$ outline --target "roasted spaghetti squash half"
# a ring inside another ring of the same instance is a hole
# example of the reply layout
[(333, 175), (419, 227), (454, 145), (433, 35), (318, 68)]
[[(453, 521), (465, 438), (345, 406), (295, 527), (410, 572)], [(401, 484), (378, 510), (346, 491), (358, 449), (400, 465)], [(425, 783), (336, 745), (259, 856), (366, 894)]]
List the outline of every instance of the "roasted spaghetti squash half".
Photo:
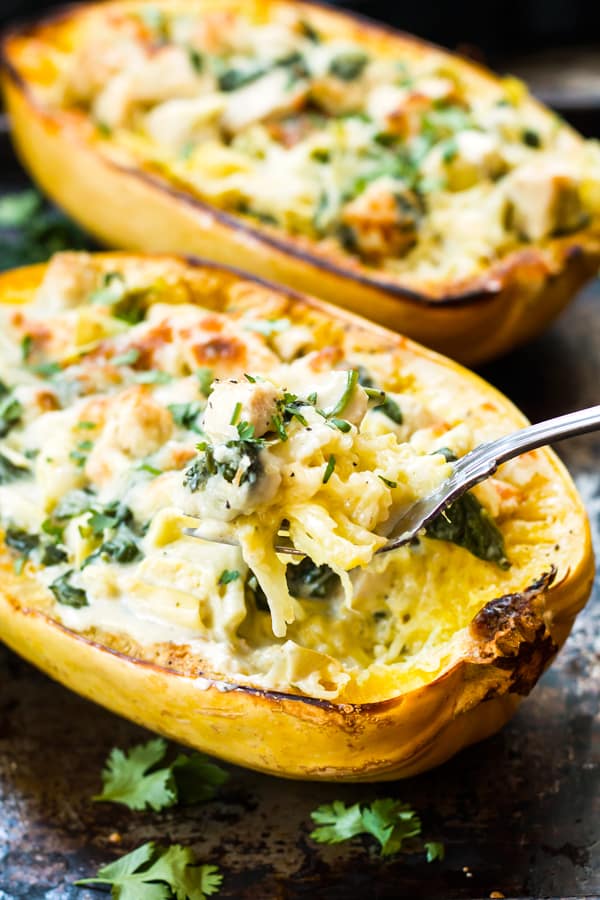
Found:
[(407, 36), (311, 3), (261, 0), (151, 2), (120, 0), (76, 7), (6, 38), (3, 51), (5, 91), (16, 143), (25, 164), (50, 196), (108, 245), (135, 249), (196, 253), (226, 264), (233, 260), (246, 269), (348, 307), (469, 363), (489, 358), (532, 336), (552, 319), (600, 262), (600, 151), (532, 99), (516, 80), (501, 80), (469, 62)]
[[(593, 563), (586, 517), (570, 478), (551, 450), (537, 450), (514, 460), (448, 511), (411, 545), (377, 556), (393, 514), (446, 478), (454, 460), (479, 443), (522, 425), (525, 419), (508, 401), (478, 377), (410, 341), (322, 303), (213, 265), (160, 256), (66, 253), (43, 265), (0, 275), (0, 524), (2, 529), (0, 635), (8, 645), (70, 688), (161, 733), (243, 765), (290, 777), (359, 780), (395, 778), (424, 770), (502, 726), (563, 643), (591, 588)], [(282, 556), (274, 547), (289, 540), (302, 556)]]

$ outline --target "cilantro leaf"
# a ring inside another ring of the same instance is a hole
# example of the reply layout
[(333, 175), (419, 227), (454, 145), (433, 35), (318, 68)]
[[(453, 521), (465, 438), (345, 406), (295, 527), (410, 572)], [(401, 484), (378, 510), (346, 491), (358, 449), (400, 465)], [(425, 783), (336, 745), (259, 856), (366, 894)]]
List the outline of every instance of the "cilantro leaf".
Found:
[(216, 867), (209, 865), (198, 866), (191, 850), (177, 844), (164, 849), (156, 846), (154, 842), (148, 842), (120, 859), (101, 868), (96, 877), (79, 880), (76, 885), (95, 884), (104, 884), (112, 887), (112, 897), (118, 900), (202, 900), (218, 891), (223, 878)]
[(320, 826), (311, 833), (311, 837), (319, 843), (335, 844), (347, 840), (364, 832), (361, 809), (359, 802), (348, 808), (342, 801), (335, 801), (331, 804), (321, 806), (311, 813), (312, 820)]
[(163, 764), (161, 768), (155, 768), (163, 762), (167, 752), (167, 743), (158, 738), (136, 746), (126, 753), (117, 748), (112, 750), (102, 773), (103, 789), (102, 793), (92, 798), (96, 801), (120, 803), (133, 810), (143, 810), (147, 808), (157, 811), (182, 803), (189, 804), (205, 802), (213, 797), (218, 789), (228, 778), (227, 772), (200, 753), (179, 754), (172, 763)]
[(401, 850), (404, 842), (410, 838), (419, 836), (421, 832), (421, 821), (417, 814), (406, 804), (389, 798), (376, 800), (368, 807), (363, 810), (363, 823), (365, 830), (376, 838), (380, 843), (382, 856), (390, 855)]
[(214, 797), (219, 789), (229, 779), (229, 774), (217, 764), (212, 762), (204, 755), (196, 752), (189, 755), (179, 754), (172, 765), (172, 770), (175, 780), (179, 802), (183, 802), (187, 805), (206, 802)]
[(333, 844), (341, 842), (362, 834), (369, 834), (379, 842), (382, 856), (390, 855), (403, 849), (405, 842), (422, 834), (420, 817), (406, 804), (390, 798), (376, 800), (362, 807), (358, 802), (349, 808), (341, 800), (320, 807), (311, 814), (312, 820), (320, 826), (310, 834), (316, 842)]
[(436, 841), (431, 841), (429, 842), (425, 842), (426, 857), (428, 862), (432, 862), (438, 860), (442, 861), (445, 857), (445, 848), (443, 843)]
[(159, 738), (132, 748), (127, 754), (117, 748), (112, 749), (102, 774), (103, 786), (102, 793), (91, 798), (98, 802), (119, 802), (134, 810), (142, 810), (148, 807), (155, 811), (174, 805), (177, 801), (177, 792), (170, 768), (162, 768), (152, 772), (148, 771), (164, 758), (167, 748), (166, 742)]

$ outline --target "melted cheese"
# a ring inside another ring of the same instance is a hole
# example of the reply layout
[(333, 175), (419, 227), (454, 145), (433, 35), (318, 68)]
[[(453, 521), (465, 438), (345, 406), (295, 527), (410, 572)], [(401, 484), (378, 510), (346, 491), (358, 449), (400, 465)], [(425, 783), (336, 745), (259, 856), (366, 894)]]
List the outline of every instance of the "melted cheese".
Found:
[[(539, 562), (532, 558), (526, 529), (539, 520), (548, 548), (558, 541), (561, 525), (554, 505), (535, 495), (549, 484), (536, 462), (506, 465), (501, 477), (478, 489), (480, 498), (501, 524), (513, 566), (511, 575), (460, 547), (427, 538), (388, 555), (375, 555), (396, 512), (440, 483), (451, 470), (440, 447), (461, 455), (494, 432), (477, 427), (479, 395), (466, 392), (458, 405), (452, 383), (421, 383), (417, 364), (406, 372), (393, 352), (356, 351), (340, 326), (320, 314), (296, 308), (270, 289), (168, 260), (66, 254), (55, 258), (28, 306), (0, 306), (0, 325), (7, 352), (0, 354), (5, 415), (0, 446), (0, 521), (16, 566), (39, 585), (41, 601), (66, 627), (109, 640), (184, 647), (208, 670), (240, 682), (327, 698), (360, 696), (392, 672), (390, 690), (424, 681), (443, 665), (454, 637), (485, 601), (539, 575)], [(287, 539), (311, 561), (278, 555), (275, 546)], [(79, 325), (91, 316), (96, 325), (81, 341)], [(364, 389), (355, 376), (359, 373), (378, 388)]]
[(530, 100), (524, 87), (511, 79), (495, 82), (439, 50), (381, 42), (374, 48), (366, 31), (363, 44), (324, 15), (286, 3), (247, 2), (197, 8), (186, 2), (145, 4), (108, 3), (86, 11), (63, 45), (45, 47), (42, 37), (34, 51), (51, 53), (57, 81), (40, 89), (48, 105), (87, 115), (104, 133), (98, 152), (125, 155), (217, 206), (309, 240), (324, 255), (349, 253), (357, 261), (409, 285), (446, 286), (476, 276), (493, 262), (520, 247), (585, 227), (600, 211), (600, 156), (597, 145), (583, 140)]

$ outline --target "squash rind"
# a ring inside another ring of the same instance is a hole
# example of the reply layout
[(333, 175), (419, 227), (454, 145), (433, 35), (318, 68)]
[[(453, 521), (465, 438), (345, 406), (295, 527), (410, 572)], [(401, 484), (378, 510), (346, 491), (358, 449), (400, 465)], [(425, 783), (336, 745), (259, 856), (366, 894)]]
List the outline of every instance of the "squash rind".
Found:
[[(29, 602), (25, 581), (14, 573), (7, 555), (1, 560), (0, 635), (6, 644), (61, 683), (116, 712), (176, 740), (244, 766), (290, 778), (348, 781), (377, 781), (412, 776), (442, 762), (467, 745), (493, 734), (507, 721), (562, 645), (591, 590), (594, 570), (588, 523), (580, 500), (562, 465), (550, 450), (541, 451), (565, 489), (578, 524), (577, 553), (559, 582), (551, 569), (524, 589), (488, 603), (473, 619), (462, 656), (428, 684), (384, 701), (356, 704), (333, 703), (296, 694), (284, 694), (186, 673), (137, 658), (69, 630)], [(449, 360), (320, 301), (293, 295), (293, 300), (317, 310), (346, 325), (403, 349), (407, 354), (471, 382), (510, 421), (519, 426), (524, 419), (510, 403), (480, 379)], [(0, 275), (0, 289), (13, 303), (38, 279), (43, 267), (33, 267)]]
[[(370, 273), (361, 266), (347, 266), (306, 249), (292, 237), (274, 236), (273, 231), (217, 209), (180, 190), (156, 174), (120, 164), (99, 153), (93, 126), (62, 112), (50, 112), (37, 103), (19, 67), (22, 42), (38, 28), (51, 28), (75, 13), (67, 11), (48, 17), (24, 32), (15, 31), (5, 38), (1, 51), (4, 91), (17, 150), (26, 168), (49, 195), (101, 242), (126, 249), (195, 254), (225, 264), (232, 260), (255, 275), (284, 283), (370, 317), (471, 366), (486, 361), (532, 338), (550, 323), (595, 273), (600, 262), (600, 222), (573, 234), (553, 239), (545, 251), (535, 245), (514, 252), (492, 264), (484, 274), (439, 296), (412, 291), (388, 278)], [(355, 26), (358, 34), (365, 30), (382, 41), (409, 40), (427, 53), (427, 44), (357, 18)], [(326, 11), (333, 18), (355, 20), (340, 12)]]

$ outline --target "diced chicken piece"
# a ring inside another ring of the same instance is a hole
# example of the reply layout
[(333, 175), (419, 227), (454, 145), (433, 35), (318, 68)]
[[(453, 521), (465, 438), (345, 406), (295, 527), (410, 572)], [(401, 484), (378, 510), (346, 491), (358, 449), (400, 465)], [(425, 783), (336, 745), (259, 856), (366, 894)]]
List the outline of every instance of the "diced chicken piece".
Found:
[(215, 384), (208, 401), (203, 420), (203, 429), (210, 438), (216, 441), (224, 441), (238, 437), (237, 423), (246, 422), (254, 427), (254, 437), (260, 437), (272, 427), (272, 417), (277, 411), (278, 389), (268, 381), (257, 381), (253, 383), (246, 381), (229, 380)]
[(172, 99), (153, 108), (145, 117), (145, 125), (148, 135), (159, 144), (174, 152), (178, 151), (189, 141), (201, 142), (218, 137), (218, 120), (223, 110), (224, 104), (223, 98), (217, 95), (209, 95), (192, 99)]
[(578, 181), (562, 161), (546, 159), (516, 169), (507, 181), (506, 193), (510, 204), (510, 221), (513, 228), (531, 241), (541, 240), (553, 234), (575, 230), (582, 225), (583, 213)]
[(68, 89), (69, 97), (77, 101), (87, 101), (103, 88), (115, 76), (123, 70), (142, 63), (147, 56), (148, 51), (142, 42), (143, 34), (143, 21), (130, 16), (107, 15), (104, 10), (98, 15), (88, 17), (86, 31), (81, 37), (78, 50), (74, 53), (69, 74)]
[(385, 258), (403, 256), (415, 243), (422, 212), (422, 207), (418, 196), (402, 183), (390, 178), (384, 177), (373, 182), (354, 200), (345, 206), (342, 213), (342, 221), (350, 229), (349, 242), (354, 241), (359, 251), (365, 258), (375, 261)]
[(290, 84), (290, 72), (283, 68), (276, 68), (261, 78), (237, 90), (230, 93), (222, 120), (223, 128), (234, 134), (254, 123), (278, 116), (295, 112), (302, 108), (308, 95), (308, 83), (304, 80), (298, 80)]
[(388, 118), (399, 110), (407, 100), (411, 93), (409, 89), (390, 84), (377, 84), (370, 92), (366, 104), (366, 111), (370, 118), (376, 121), (386, 123)]
[(441, 100), (457, 102), (458, 98), (454, 84), (448, 79), (437, 77), (431, 77), (420, 81), (415, 89), (387, 84), (379, 84), (370, 91), (366, 105), (368, 114), (388, 132), (406, 139), (417, 134), (421, 128), (423, 115)]
[(330, 75), (313, 78), (310, 91), (311, 100), (318, 106), (329, 114), (337, 116), (358, 112), (364, 104), (368, 89), (366, 82), (360, 79), (349, 81), (343, 80)]
[(93, 112), (96, 119), (112, 128), (125, 124), (136, 104), (158, 103), (175, 98), (181, 99), (196, 96), (206, 82), (206, 76), (199, 74), (195, 69), (187, 52), (183, 48), (172, 45), (161, 48), (148, 57), (129, 67), (111, 79), (97, 96), (94, 103)]
[(168, 441), (173, 431), (174, 425), (170, 412), (154, 400), (147, 388), (141, 385), (136, 385), (122, 392), (111, 402), (106, 411), (107, 422), (100, 437), (95, 443), (88, 457), (85, 468), (86, 475), (93, 482), (104, 484), (121, 471), (125, 464), (129, 465), (132, 458), (141, 458), (155, 452)]
[(456, 191), (466, 190), (484, 179), (496, 179), (506, 172), (507, 164), (501, 152), (498, 139), (492, 135), (474, 130), (464, 130), (445, 142), (439, 144), (431, 150), (423, 164), (423, 172), (430, 177), (444, 177), (449, 190)]
[(304, 350), (314, 344), (314, 337), (313, 333), (309, 327), (299, 325), (290, 327), (273, 336), (272, 342), (279, 356), (285, 361), (289, 361), (295, 358)]
[(99, 279), (98, 272), (94, 269), (93, 258), (88, 254), (82, 253), (66, 252), (55, 255), (48, 264), (43, 279), (36, 292), (35, 299), (35, 305), (47, 312), (58, 311), (75, 307), (82, 303), (96, 287)]

